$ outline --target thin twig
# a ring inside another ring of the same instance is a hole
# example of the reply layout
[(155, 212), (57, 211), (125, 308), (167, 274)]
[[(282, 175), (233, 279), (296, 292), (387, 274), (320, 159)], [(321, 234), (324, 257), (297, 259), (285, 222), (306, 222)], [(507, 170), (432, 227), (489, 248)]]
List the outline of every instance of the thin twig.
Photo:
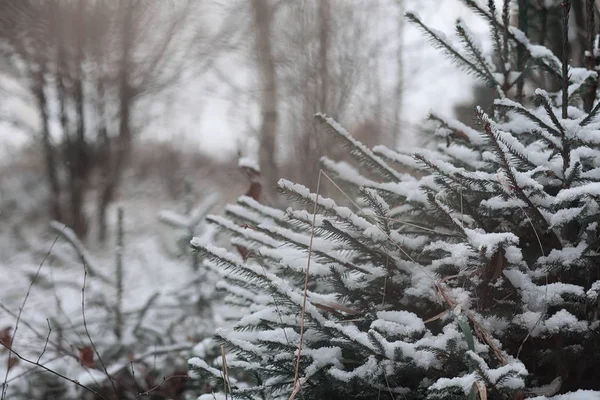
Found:
[(160, 386), (169, 380), (175, 378), (182, 378), (187, 379), (191, 378), (187, 375), (173, 375), (163, 378), (162, 382), (147, 391), (138, 394), (141, 396), (143, 396), (147, 395), (160, 388)]
[(45, 319), (47, 320), (48, 328), (48, 332), (44, 345), (43, 349), (41, 353), (38, 358), (37, 362), (39, 363), (47, 348), (48, 343), (52, 330), (51, 326), (50, 325), (49, 319)]
[(92, 339), (87, 326), (87, 322), (85, 312), (85, 288), (87, 280), (87, 270), (85, 260), (82, 259), (83, 263), (84, 271), (84, 277), (82, 289), (82, 302), (81, 300), (83, 323), (85, 332), (92, 347), (106, 375), (110, 382), (115, 395), (115, 400), (119, 399), (118, 392), (114, 382), (107, 369)]
[(177, 345), (172, 345), (160, 347), (154, 347), (154, 349), (146, 352), (134, 357), (132, 360), (122, 364), (114, 364), (109, 367), (110, 372), (114, 375), (126, 368), (131, 363), (140, 362), (145, 359), (152, 356), (153, 357), (153, 363), (152, 368), (156, 370), (156, 357), (159, 355), (178, 352), (181, 351), (188, 351), (194, 346), (191, 344), (175, 344)]
[[(70, 352), (58, 343), (57, 343), (49, 339), (49, 343), (55, 347), (57, 351), (61, 351), (66, 355), (75, 359), (78, 360), (78, 357), (74, 354)], [(31, 330), (37, 337), (43, 340), (45, 336), (34, 327), (30, 323), (23, 319), (21, 319), (21, 323)], [(18, 315), (12, 311), (2, 304), (0, 302), (0, 308), (10, 315), (15, 317)], [(9, 381), (14, 379), (12, 377)]]
[[(40, 274), (42, 268), (48, 258), (51, 254), (52, 250), (60, 237), (59, 233), (55, 238), (50, 247), (48, 251), (39, 265), (36, 273), (30, 283), (18, 313), (13, 333), (7, 348), (12, 349), (12, 346), (16, 337), (23, 310), (30, 295), (32, 288)], [(2, 400), (6, 399), (8, 377), (11, 363), (11, 355), (14, 353), (11, 351), (8, 355), (8, 360), (7, 367), (4, 379), (1, 397)], [(66, 226), (62, 229), (66, 228)]]
[[(9, 385), (11, 383), (10, 382), (14, 381), (22, 377), (31, 373), (37, 369), (37, 365), (36, 367), (35, 365), (30, 368), (12, 377), (8, 380)], [(52, 358), (46, 361), (46, 363), (49, 363), (57, 360), (63, 357), (64, 356), (60, 355)]]
[(40, 363), (30, 360), (22, 356), (17, 352), (9, 347), (5, 343), (0, 342), (0, 346), (1, 345), (8, 350), (8, 351), (19, 359), (27, 363), (43, 369), (44, 370), (62, 379), (72, 383), (81, 388), (94, 394), (102, 399), (109, 400), (100, 393), (84, 385), (77, 381), (59, 373), (59, 372), (53, 370)]
[(132, 377), (132, 383), (134, 391), (135, 394), (136, 392), (136, 397), (137, 399), (141, 399), (141, 394), (138, 392), (136, 383), (135, 378), (134, 362), (132, 361), (130, 361), (130, 366)]

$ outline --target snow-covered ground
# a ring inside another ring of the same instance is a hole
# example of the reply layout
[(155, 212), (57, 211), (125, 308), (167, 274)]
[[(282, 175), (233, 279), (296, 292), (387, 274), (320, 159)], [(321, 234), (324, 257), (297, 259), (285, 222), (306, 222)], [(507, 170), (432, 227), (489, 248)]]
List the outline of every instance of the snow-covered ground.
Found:
[[(121, 341), (116, 339), (118, 285), (116, 278), (116, 246), (114, 233), (105, 246), (90, 240), (86, 247), (86, 258), (85, 312), (88, 331), (111, 373), (129, 367), (129, 359), (134, 357), (137, 377), (143, 377), (148, 364), (169, 365), (165, 372), (168, 376), (175, 367), (186, 369), (186, 360), (193, 345), (216, 328), (225, 324), (225, 319), (234, 311), (217, 303), (208, 303), (204, 300), (214, 295), (214, 282), (202, 272), (193, 272), (190, 257), (179, 255), (186, 231), (161, 223), (157, 217), (162, 210), (184, 215), (185, 203), (183, 198), (173, 198), (158, 177), (142, 179), (131, 173), (126, 176), (121, 198), (109, 211), (109, 232), (116, 231), (116, 207), (124, 209), (123, 280), (121, 310), (124, 322)], [(39, 220), (28, 222), (20, 218), (2, 215), (4, 223), (0, 230), (0, 272), (3, 284), (0, 293), (0, 334), (7, 328), (14, 339), (14, 349), (27, 358), (42, 364), (82, 383), (100, 382), (105, 378), (97, 361), (93, 370), (79, 364), (80, 349), (91, 348), (83, 322), (82, 291), (84, 280), (84, 265), (78, 253), (54, 230), (49, 232), (46, 224)], [(246, 189), (244, 176), (236, 177), (236, 166), (222, 167), (218, 170), (213, 170), (209, 178), (194, 180), (195, 204), (199, 205), (204, 197), (214, 192), (215, 180), (228, 180), (230, 186), (223, 196), (230, 201)], [(33, 381), (25, 378), (37, 368), (20, 361), (10, 369), (8, 398)], [(32, 185), (19, 185), (19, 179), (14, 179), (0, 187), (16, 199), (27, 199)], [(194, 233), (207, 241), (218, 242), (220, 238), (202, 222)], [(8, 354), (0, 348), (0, 382), (4, 382)], [(36, 201), (29, 205), (14, 210), (30, 212)], [(18, 329), (14, 332), (19, 311), (24, 303)], [(32, 180), (44, 178), (38, 176), (27, 178)], [(29, 287), (33, 277), (36, 283)]]

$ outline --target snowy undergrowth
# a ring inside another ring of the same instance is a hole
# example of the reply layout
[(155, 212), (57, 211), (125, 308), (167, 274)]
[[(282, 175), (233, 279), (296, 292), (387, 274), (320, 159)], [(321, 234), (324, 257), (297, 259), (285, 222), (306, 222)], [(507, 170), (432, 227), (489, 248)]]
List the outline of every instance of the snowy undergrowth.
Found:
[[(0, 293), (0, 330), (15, 338), (11, 347), (21, 355), (92, 388), (111, 391), (111, 385), (96, 354), (87, 359), (85, 352), (92, 350), (89, 334), (113, 380), (119, 384), (125, 376), (131, 376), (132, 365), (138, 383), (137, 392), (142, 392), (160, 384), (163, 378), (173, 374), (185, 375), (187, 358), (194, 343), (219, 326), (226, 325), (233, 311), (210, 302), (215, 293), (214, 283), (201, 271), (193, 271), (189, 252), (178, 256), (177, 236), (189, 234), (183, 227), (166, 227), (156, 218), (163, 207), (185, 215), (184, 201), (171, 201), (168, 197), (140, 196), (139, 191), (144, 186), (137, 185), (138, 195), (126, 198), (117, 205), (124, 209), (124, 231), (122, 297), (118, 311), (116, 301), (120, 289), (116, 277), (116, 253), (115, 234), (104, 246), (92, 242), (85, 250), (86, 260), (85, 313), (88, 332), (83, 324), (82, 291), (84, 279), (84, 265), (79, 254), (58, 232), (62, 230), (62, 224), (54, 224), (55, 229), (49, 231), (42, 223), (21, 224), (15, 214), (14, 222), (5, 219), (0, 270), (4, 284)], [(86, 392), (72, 384), (39, 372), (39, 368), (20, 360), (11, 366), (7, 378), (7, 398), (31, 398), (54, 392), (64, 399), (82, 399)], [(195, 234), (203, 233), (205, 243), (217, 241), (213, 230), (199, 220), (195, 222)], [(0, 381), (4, 382), (8, 358), (7, 350), (0, 350)], [(110, 209), (109, 231), (116, 232), (116, 206)], [(15, 336), (16, 319), (26, 295), (27, 299)], [(9, 228), (11, 224), (20, 223), (17, 233)], [(35, 284), (28, 287), (35, 276)]]

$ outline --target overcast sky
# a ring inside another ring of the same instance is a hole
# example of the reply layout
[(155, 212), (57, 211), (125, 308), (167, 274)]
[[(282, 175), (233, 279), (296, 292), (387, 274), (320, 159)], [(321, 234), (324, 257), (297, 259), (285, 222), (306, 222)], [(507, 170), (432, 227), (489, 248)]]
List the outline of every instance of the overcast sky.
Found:
[[(419, 30), (406, 23), (404, 42), (405, 47), (404, 68), (406, 86), (404, 97), (404, 117), (411, 126), (406, 127), (414, 134), (416, 126), (427, 114), (431, 108), (439, 112), (451, 115), (455, 104), (460, 101), (469, 100), (472, 96), (473, 77), (468, 76), (454, 65), (439, 51), (432, 48)], [(181, 129), (191, 133), (200, 142), (203, 149), (212, 154), (226, 155), (236, 151), (236, 138), (244, 135), (244, 125), (247, 121), (233, 118), (230, 112), (231, 101), (218, 95), (199, 96), (196, 100), (198, 113), (191, 112), (180, 123), (189, 125)], [(449, 39), (453, 39), (454, 25), (457, 18), (463, 18), (474, 33), (479, 35), (485, 45), (488, 33), (488, 27), (482, 19), (455, 0), (407, 0), (407, 10), (415, 10), (428, 25), (446, 33)], [(397, 14), (386, 12), (385, 4), (388, 0), (377, 0), (383, 4), (381, 8), (381, 21), (372, 25), (377, 29), (395, 28)], [(240, 71), (239, 66), (235, 65), (236, 75), (235, 79), (242, 82), (254, 77)], [(395, 74), (395, 59), (389, 59), (388, 69), (390, 74)], [(251, 122), (258, 127), (259, 119), (256, 115)], [(410, 139), (406, 145), (412, 145), (415, 141)], [(393, 35), (389, 40), (395, 40)], [(188, 97), (193, 98), (192, 92)]]
[[(147, 113), (152, 122), (146, 132), (145, 136), (179, 142), (187, 146), (197, 146), (198, 150), (220, 158), (225, 158), (236, 152), (239, 139), (247, 135), (249, 123), (256, 129), (259, 124), (258, 109), (251, 105), (245, 110), (238, 110), (239, 99), (232, 99), (227, 87), (222, 82), (223, 75), (239, 86), (251, 86), (255, 78), (250, 70), (240, 65), (241, 57), (233, 56), (222, 59), (218, 65), (220, 74), (204, 74), (198, 78), (190, 77), (186, 84), (172, 91), (166, 101), (148, 108)], [(416, 124), (424, 118), (431, 108), (445, 114), (452, 114), (453, 106), (459, 101), (469, 100), (474, 79), (458, 69), (437, 50), (432, 47), (417, 29), (407, 23), (403, 40), (405, 48), (404, 57), (405, 90), (404, 99), (404, 117), (408, 123), (405, 129), (414, 133)], [(486, 42), (488, 31), (484, 22), (456, 0), (406, 0), (406, 9), (416, 11), (429, 26), (446, 33), (452, 40), (455, 20), (460, 17), (467, 21), (467, 25)], [(390, 40), (398, 40), (394, 32), (398, 17), (397, 8), (390, 5), (394, 0), (373, 0), (380, 2), (380, 20), (373, 24), (374, 29), (390, 30)], [(9, 103), (4, 95), (2, 112), (16, 119), (22, 119), (31, 123), (36, 121), (35, 110), (18, 102)], [(24, 136), (7, 123), (0, 123), (1, 151), (23, 142)], [(396, 61), (391, 55), (389, 60), (383, 60), (382, 73), (396, 76)], [(11, 82), (0, 76), (0, 88), (10, 86)], [(414, 142), (409, 134), (403, 144), (410, 145)]]

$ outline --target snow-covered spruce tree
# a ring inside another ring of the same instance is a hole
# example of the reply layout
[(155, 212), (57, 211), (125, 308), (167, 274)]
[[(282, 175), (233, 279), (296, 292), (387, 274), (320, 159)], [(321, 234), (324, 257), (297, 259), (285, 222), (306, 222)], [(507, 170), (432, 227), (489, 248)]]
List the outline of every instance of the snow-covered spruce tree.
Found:
[[(216, 340), (224, 345), (221, 353), (205, 341), (196, 348), (198, 356), (188, 362), (198, 380), (212, 379), (211, 390), (235, 398), (270, 399), (424, 399), (484, 398), (495, 399), (551, 398), (560, 393), (571, 393), (569, 399), (600, 399), (600, 324), (599, 320), (600, 266), (599, 260), (600, 182), (600, 102), (586, 113), (582, 99), (595, 86), (596, 72), (564, 66), (549, 50), (530, 41), (524, 32), (508, 24), (508, 6), (498, 13), (492, 0), (485, 6), (473, 0), (462, 1), (490, 22), (495, 58), (487, 56), (460, 20), (455, 28), (463, 47), (456, 46), (411, 14), (407, 16), (460, 65), (497, 90), (498, 98), (491, 113), (478, 109), (479, 130), (434, 114), (436, 147), (401, 153), (379, 146), (371, 150), (358, 143), (336, 122), (322, 114), (316, 117), (332, 135), (337, 136), (364, 168), (362, 173), (345, 164), (323, 159), (320, 182), (331, 177), (353, 201), (347, 208), (283, 179), (278, 186), (287, 197), (308, 206), (304, 209), (274, 210), (244, 196), (228, 208), (226, 217), (210, 217), (211, 221), (233, 235), (233, 243), (243, 250), (243, 256), (192, 241), (192, 245), (210, 260), (208, 266), (223, 277), (218, 286), (228, 293), (227, 300), (246, 311), (234, 329), (217, 331)], [(541, 80), (562, 88), (554, 93), (535, 88)], [(564, 2), (564, 32), (568, 31), (569, 2)]]

